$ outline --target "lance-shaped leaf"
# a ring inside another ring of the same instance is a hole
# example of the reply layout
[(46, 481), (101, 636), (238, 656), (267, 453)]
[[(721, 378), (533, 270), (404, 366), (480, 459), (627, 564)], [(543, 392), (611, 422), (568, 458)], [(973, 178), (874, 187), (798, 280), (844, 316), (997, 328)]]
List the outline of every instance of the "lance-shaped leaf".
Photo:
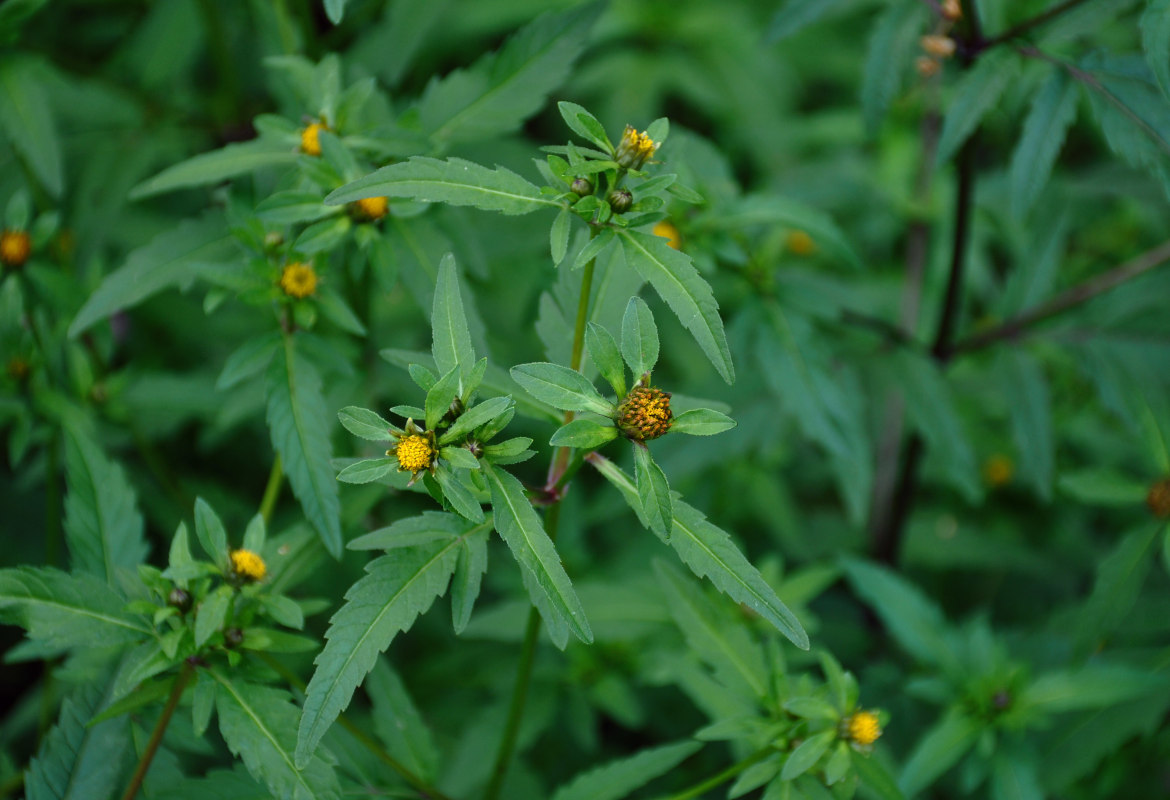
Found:
[(506, 471), (485, 464), (483, 471), (490, 487), (496, 528), (529, 579), (525, 581), (532, 599), (552, 633), (556, 633), (556, 626), (566, 627), (585, 643), (592, 642), (593, 636), (583, 608), (561, 563), (560, 558), (527, 497), (520, 481)]
[(625, 366), (617, 345), (613, 337), (608, 330), (594, 322), (589, 322), (586, 329), (585, 342), (589, 357), (597, 368), (619, 397), (626, 395)]
[(630, 299), (623, 316), (622, 329), (621, 352), (636, 379), (652, 371), (658, 359), (659, 351), (659, 336), (651, 311), (644, 301), (636, 296)]
[(218, 685), (215, 695), (220, 731), (231, 752), (241, 758), (251, 775), (266, 784), (275, 797), (297, 800), (337, 800), (340, 796), (340, 787), (332, 768), (320, 756), (306, 757), (300, 767), (294, 760), (293, 744), (298, 714), (289, 694), (281, 689), (247, 683), (235, 675), (209, 670)]
[(1034, 98), (1011, 162), (1010, 177), (1012, 212), (1017, 218), (1026, 215), (1047, 182), (1068, 130), (1076, 114), (1079, 91), (1077, 84), (1061, 69), (1056, 68)]
[(651, 780), (667, 773), (703, 746), (699, 742), (685, 741), (642, 751), (630, 757), (611, 761), (577, 776), (556, 791), (551, 800), (621, 800)]
[(399, 433), (400, 429), (388, 422), (375, 412), (364, 408), (349, 405), (338, 412), (338, 417), (343, 426), (351, 433), (358, 437), (372, 441), (386, 442), (391, 440), (391, 431)]
[(409, 198), (422, 202), (437, 202), (460, 206), (470, 206), (511, 215), (527, 214), (542, 208), (561, 208), (562, 204), (543, 196), (538, 187), (515, 173), (502, 167), (492, 169), (458, 158), (442, 160), (419, 156), (380, 169), (369, 175), (340, 187), (325, 198), (326, 204), (337, 205), (368, 197), (380, 196)]
[(195, 524), (197, 537), (205, 553), (216, 563), (222, 567), (227, 567), (229, 548), (226, 530), (218, 516), (208, 503), (201, 498), (197, 498), (195, 505)]
[(648, 448), (643, 444), (639, 444), (634, 447), (635, 463), (635, 482), (649, 527), (660, 537), (666, 538), (670, 536), (673, 520), (671, 492), (664, 472), (653, 460)]
[(86, 574), (71, 575), (51, 568), (22, 567), (0, 571), (0, 620), (22, 626), (36, 645), (38, 654), (47, 656), (80, 647), (97, 647), (137, 641), (153, 634), (151, 628), (139, 618), (126, 612), (124, 599), (102, 581)]
[(957, 89), (957, 93), (946, 114), (939, 140), (936, 162), (942, 164), (949, 160), (975, 130), (984, 116), (996, 103), (1018, 71), (1018, 59), (1015, 53), (1009, 50), (994, 50), (978, 60), (974, 67), (962, 78)]
[(199, 220), (187, 220), (174, 229), (158, 235), (149, 243), (131, 252), (124, 265), (105, 277), (78, 312), (68, 331), (70, 337), (75, 337), (98, 321), (116, 312), (133, 306), (164, 289), (189, 282), (200, 275), (209, 266), (231, 258), (239, 249), (220, 218), (210, 217)]
[[(718, 590), (753, 609), (801, 649), (809, 649), (808, 635), (795, 616), (779, 598), (771, 586), (735, 545), (728, 534), (707, 520), (703, 514), (674, 495), (672, 499), (673, 521), (670, 538), (665, 542), (673, 547), (686, 565), (699, 577), (707, 577)], [(649, 528), (634, 481), (613, 462), (595, 454), (589, 460), (613, 486), (618, 489), (644, 525)]]
[(444, 374), (457, 367), (459, 376), (464, 388), (475, 367), (476, 361), (461, 295), (454, 256), (449, 253), (441, 259), (432, 312), (432, 351), (439, 374)]
[(899, 787), (906, 796), (913, 797), (944, 773), (966, 753), (975, 742), (983, 728), (981, 724), (957, 709), (951, 709), (943, 718), (928, 730), (915, 747), (905, 765), (898, 781)]
[(612, 425), (603, 425), (588, 419), (575, 419), (557, 430), (550, 439), (550, 445), (589, 449), (593, 449), (618, 437), (620, 431)]
[(131, 190), (130, 199), (139, 199), (160, 193), (185, 188), (215, 184), (260, 168), (294, 164), (299, 154), (285, 142), (276, 140), (257, 140), (247, 142), (230, 144), (221, 149), (199, 155), (171, 167), (139, 184)]
[(486, 522), (478, 526), (468, 535), (462, 537), (459, 561), (452, 582), (451, 595), (451, 604), (453, 628), (456, 634), (462, 633), (467, 626), (475, 603), (480, 591), (482, 579), (488, 566), (487, 535), (479, 535), (480, 530), (485, 534), (491, 531), (494, 521), (490, 517)]
[(1151, 0), (1141, 19), (1142, 41), (1147, 60), (1162, 90), (1164, 96), (1170, 97), (1170, 0)]
[(542, 15), (512, 36), (498, 52), (483, 57), (467, 70), (458, 70), (429, 85), (419, 102), (417, 112), (422, 129), (439, 143), (479, 140), (516, 130), (523, 121), (540, 110), (550, 92), (562, 84), (588, 39), (588, 33), (602, 8), (601, 4), (591, 3), (567, 11)]
[(330, 461), (331, 457), (328, 423), (329, 417), (321, 391), (320, 380), (312, 364), (295, 350), (293, 337), (289, 337), (269, 367), (267, 384), (267, 419), (274, 448), (280, 455), (290, 483), (308, 518), (320, 536), (327, 550), (336, 557), (340, 556), (342, 545), (338, 491)]
[(66, 498), (64, 527), (73, 569), (90, 573), (112, 585), (117, 571), (135, 568), (145, 557), (148, 548), (143, 537), (143, 519), (136, 507), (136, 497), (122, 469), (105, 457), (98, 446), (81, 431), (71, 428), (66, 431), (66, 471), (68, 494)]
[(122, 779), (122, 769), (126, 766), (131, 747), (129, 726), (126, 718), (112, 719), (92, 725), (91, 721), (109, 698), (101, 684), (90, 683), (80, 688), (63, 701), (57, 724), (44, 738), (37, 754), (30, 763), (25, 780), (25, 796), (30, 800), (88, 800), (111, 797)]
[(725, 381), (731, 384), (734, 380), (734, 370), (716, 300), (710, 287), (692, 264), (690, 257), (670, 247), (665, 239), (637, 231), (623, 230), (618, 233), (627, 263), (650, 284), (678, 317), (683, 326), (689, 331)]
[(674, 417), (671, 426), (671, 432), (699, 436), (715, 435), (735, 427), (737, 423), (726, 415), (714, 410), (705, 408), (696, 408), (684, 412)]
[(45, 188), (55, 197), (60, 195), (64, 187), (61, 150), (55, 124), (46, 97), (45, 85), (50, 75), (35, 61), (10, 53), (0, 67), (0, 124), (14, 148)]
[(366, 690), (373, 706), (374, 729), (390, 754), (406, 767), (425, 781), (434, 782), (439, 762), (439, 754), (432, 735), (399, 676), (390, 666), (387, 659), (383, 658), (378, 660), (367, 681)]
[(323, 735), (349, 703), (354, 691), (373, 667), (379, 654), (387, 648), (398, 633), (407, 630), (447, 587), (459, 554), (459, 537), (397, 550), (368, 564), (365, 575), (349, 588), (345, 603), (331, 619), (324, 649), (315, 661), (317, 667), (307, 688), (296, 751), (298, 764), (307, 765)]
[(463, 412), (443, 435), (439, 439), (440, 444), (448, 444), (457, 441), (460, 437), (468, 435), (476, 429), (496, 419), (513, 408), (514, 403), (510, 396), (492, 398)]
[(564, 411), (586, 411), (609, 417), (613, 416), (615, 409), (613, 403), (603, 398), (590, 381), (578, 372), (563, 366), (546, 362), (536, 362), (513, 367), (510, 372), (511, 377), (537, 399)]

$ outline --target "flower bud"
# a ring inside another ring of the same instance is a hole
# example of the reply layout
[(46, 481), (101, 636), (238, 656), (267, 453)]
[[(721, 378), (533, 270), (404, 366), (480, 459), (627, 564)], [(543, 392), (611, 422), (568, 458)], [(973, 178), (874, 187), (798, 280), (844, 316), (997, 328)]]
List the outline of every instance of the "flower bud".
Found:
[(947, 19), (952, 21), (956, 21), (962, 17), (962, 12), (960, 0), (943, 0), (941, 8), (942, 16)]
[(915, 62), (916, 71), (924, 78), (931, 78), (939, 72), (941, 65), (939, 61), (933, 58), (926, 56), (919, 56)]
[(358, 220), (371, 222), (379, 220), (386, 216), (389, 210), (387, 197), (382, 196), (359, 199), (350, 205), (352, 216)]
[(189, 593), (180, 587), (174, 587), (168, 595), (167, 604), (177, 609), (184, 614), (190, 610), (192, 603), (192, 599)]
[(1170, 478), (1165, 478), (1153, 484), (1149, 490), (1146, 500), (1147, 506), (1152, 513), (1159, 519), (1170, 517)]
[(632, 194), (628, 191), (623, 189), (618, 189), (609, 194), (607, 201), (614, 213), (623, 213), (629, 210), (633, 202)]
[(6, 266), (15, 268), (22, 266), (27, 260), (31, 252), (31, 240), (28, 233), (24, 231), (15, 231), (5, 230), (0, 235), (0, 263)]
[(955, 41), (949, 37), (940, 35), (927, 35), (922, 37), (920, 41), (923, 51), (930, 55), (941, 58), (948, 58), (954, 55), (956, 47)]
[(864, 747), (871, 745), (880, 737), (882, 732), (877, 715), (869, 711), (860, 710), (843, 719), (843, 732), (845, 737)]
[(640, 133), (628, 124), (624, 130), (621, 139), (614, 152), (614, 160), (622, 167), (628, 169), (638, 169), (658, 150), (659, 144), (644, 132)]
[(581, 197), (592, 195), (595, 189), (593, 183), (588, 179), (584, 177), (577, 177), (572, 182), (569, 189), (575, 194)]
[(224, 645), (226, 649), (233, 650), (238, 648), (244, 643), (244, 634), (241, 629), (234, 627), (224, 631)]
[(660, 437), (669, 431), (673, 421), (673, 416), (670, 406), (670, 394), (655, 388), (639, 385), (632, 389), (619, 406), (615, 421), (617, 426), (627, 438), (637, 441), (644, 441)]
[(320, 135), (320, 131), (329, 129), (326, 126), (320, 123), (315, 122), (302, 129), (300, 136), (301, 142), (301, 151), (307, 155), (316, 156), (321, 156)]

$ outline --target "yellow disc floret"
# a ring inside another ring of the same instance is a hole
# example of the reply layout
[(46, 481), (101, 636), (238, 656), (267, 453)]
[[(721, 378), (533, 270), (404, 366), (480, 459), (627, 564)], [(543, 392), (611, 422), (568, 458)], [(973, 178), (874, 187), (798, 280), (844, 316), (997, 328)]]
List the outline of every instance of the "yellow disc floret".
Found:
[(614, 153), (614, 159), (621, 166), (628, 169), (638, 169), (655, 153), (659, 146), (647, 133), (637, 131), (634, 127), (627, 125), (624, 130), (620, 141)]
[(279, 285), (286, 295), (300, 299), (313, 295), (317, 287), (318, 279), (315, 272), (311, 266), (302, 262), (293, 262), (284, 266), (279, 282)]
[(414, 474), (430, 468), (434, 463), (435, 452), (432, 442), (427, 436), (420, 434), (413, 434), (402, 437), (393, 452), (398, 461), (400, 471), (409, 471)]
[(880, 737), (882, 732), (877, 715), (868, 711), (857, 711), (844, 720), (844, 728), (846, 737), (860, 745), (865, 746), (871, 745)]
[(306, 154), (313, 156), (317, 156), (321, 155), (320, 135), (321, 130), (328, 130), (327, 126), (314, 122), (305, 127), (301, 132), (301, 150)]
[(266, 566), (262, 558), (255, 552), (245, 549), (237, 549), (230, 553), (231, 564), (234, 575), (247, 581), (260, 581), (266, 576)]
[(681, 236), (676, 226), (666, 220), (661, 220), (654, 225), (652, 229), (653, 235), (667, 239), (667, 244), (672, 248), (677, 250), (681, 249)]
[(619, 407), (616, 420), (617, 426), (626, 437), (638, 441), (644, 441), (660, 437), (669, 431), (674, 418), (670, 406), (670, 394), (655, 388), (639, 385), (630, 391)]
[(27, 232), (5, 230), (0, 235), (0, 262), (7, 266), (14, 267), (22, 266), (27, 260), (31, 251), (31, 241)]
[(787, 247), (792, 253), (803, 256), (811, 254), (816, 250), (816, 246), (815, 242), (807, 232), (797, 229), (789, 232), (785, 242)]
[(361, 220), (376, 221), (386, 216), (388, 212), (388, 198), (383, 196), (358, 199), (353, 205), (355, 215)]
[(994, 488), (1002, 486), (1010, 482), (1014, 474), (1014, 465), (1011, 459), (1005, 455), (996, 453), (988, 458), (983, 467), (983, 475), (985, 483), (990, 487)]

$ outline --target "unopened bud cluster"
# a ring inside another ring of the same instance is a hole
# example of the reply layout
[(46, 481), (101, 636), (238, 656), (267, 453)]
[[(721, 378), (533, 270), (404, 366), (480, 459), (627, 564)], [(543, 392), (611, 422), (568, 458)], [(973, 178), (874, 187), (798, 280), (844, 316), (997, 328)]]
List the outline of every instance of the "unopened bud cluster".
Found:
[(962, 10), (959, 0), (944, 0), (939, 7), (940, 16), (933, 32), (921, 38), (920, 45), (924, 55), (919, 56), (916, 61), (916, 68), (920, 75), (927, 78), (934, 76), (941, 70), (942, 60), (953, 57), (956, 51), (956, 42), (949, 34), (956, 21), (962, 17)]

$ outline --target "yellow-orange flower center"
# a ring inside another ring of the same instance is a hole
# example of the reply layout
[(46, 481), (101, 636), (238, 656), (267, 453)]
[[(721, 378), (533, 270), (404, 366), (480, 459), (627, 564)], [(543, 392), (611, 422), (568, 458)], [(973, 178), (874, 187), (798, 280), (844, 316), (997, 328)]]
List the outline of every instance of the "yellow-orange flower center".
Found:
[(315, 271), (310, 265), (300, 262), (294, 262), (284, 266), (279, 282), (281, 289), (289, 296), (300, 299), (314, 294), (318, 281)]
[(355, 203), (359, 216), (367, 220), (375, 221), (384, 217), (388, 212), (388, 197), (376, 197), (362, 198)]
[(628, 169), (638, 169), (655, 153), (659, 146), (647, 133), (637, 131), (633, 126), (627, 125), (624, 130), (620, 141), (615, 152), (615, 159), (619, 165)]
[(31, 239), (26, 231), (6, 231), (0, 234), (0, 262), (7, 266), (14, 267), (22, 266), (27, 260), (31, 251)]
[(312, 123), (301, 130), (301, 150), (306, 154), (313, 156), (319, 156), (321, 153), (320, 136), (320, 131), (329, 129), (324, 125), (319, 123)]
[(417, 434), (411, 434), (400, 439), (394, 451), (399, 464), (400, 470), (416, 473), (430, 468), (433, 462), (435, 451), (427, 437)]
[(786, 238), (786, 247), (793, 253), (799, 255), (808, 255), (812, 253), (816, 250), (816, 246), (815, 242), (807, 232), (797, 229), (789, 232)]
[(681, 236), (676, 226), (666, 220), (661, 220), (654, 225), (651, 232), (656, 236), (667, 239), (667, 244), (672, 248), (677, 250), (681, 249)]
[(246, 549), (236, 549), (229, 554), (233, 572), (238, 576), (250, 581), (260, 581), (266, 576), (266, 566), (262, 558), (254, 552)]
[(629, 438), (640, 441), (648, 440), (660, 437), (669, 431), (674, 418), (670, 406), (670, 394), (653, 387), (638, 386), (631, 390), (618, 408), (617, 426)]
[(986, 484), (993, 488), (1002, 486), (1010, 482), (1014, 474), (1014, 464), (1010, 458), (1002, 454), (995, 454), (988, 458), (983, 467), (983, 476)]
[(871, 712), (865, 711), (858, 711), (850, 716), (847, 721), (846, 730), (848, 738), (864, 746), (872, 745), (881, 735), (881, 728), (877, 716)]

